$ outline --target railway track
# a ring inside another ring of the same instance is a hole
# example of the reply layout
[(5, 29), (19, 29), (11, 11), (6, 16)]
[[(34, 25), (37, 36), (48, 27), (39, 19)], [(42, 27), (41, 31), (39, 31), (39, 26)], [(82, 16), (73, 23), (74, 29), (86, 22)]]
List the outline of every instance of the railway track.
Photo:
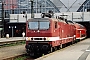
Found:
[(24, 54), (20, 54), (22, 55), (18, 55), (13, 57), (4, 58), (3, 60), (14, 60), (19, 57), (26, 55)]
[[(11, 38), (0, 38), (0, 60), (14, 60), (14, 58), (15, 58), (24, 54), (25, 54), (25, 38), (21, 37), (15, 37)], [(8, 48), (7, 45), (8, 45), (10, 44), (10, 46)], [(24, 44), (20, 44), (23, 42), (24, 42)], [(11, 46), (11, 44), (12, 44), (12, 45)], [(14, 44), (14, 45), (13, 46), (13, 44)], [(15, 44), (16, 44), (16, 45), (15, 46)], [(5, 45), (6, 45), (6, 46), (5, 47)], [(1, 48), (2, 47), (4, 48)]]
[(23, 45), (19, 45), (7, 47), (0, 48), (0, 60), (10, 59), (8, 60), (10, 60), (15, 58), (24, 54), (26, 54), (25, 48), (25, 44), (21, 44)]
[(0, 48), (0, 60), (14, 60), (20, 58), (22, 59), (24, 56), (28, 58), (25, 58), (25, 60), (34, 60), (34, 58), (32, 58), (26, 54), (25, 48), (25, 44), (18, 45), (17, 43), (20, 42), (24, 41), (25, 43), (25, 38), (21, 37), (14, 37), (12, 38), (0, 38), (0, 46), (6, 45), (9, 44), (15, 44), (16, 42), (16, 45), (14, 46), (12, 46)]
[(3, 59), (4, 60), (34, 60), (36, 58), (32, 58), (26, 54), (23, 54), (16, 56)]

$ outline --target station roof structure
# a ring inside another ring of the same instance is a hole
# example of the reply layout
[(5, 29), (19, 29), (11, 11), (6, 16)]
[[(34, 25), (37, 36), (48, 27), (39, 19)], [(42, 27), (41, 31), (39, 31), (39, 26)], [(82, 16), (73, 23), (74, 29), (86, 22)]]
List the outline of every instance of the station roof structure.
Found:
[(90, 0), (51, 0), (54, 4), (60, 11), (61, 12), (76, 12), (89, 11), (90, 9)]
[[(90, 0), (32, 0), (33, 1), (34, 13), (41, 13), (45, 12), (45, 13), (49, 11), (50, 10), (51, 10), (55, 13), (66, 12), (79, 12), (86, 11), (90, 11)], [(23, 13), (23, 11), (29, 14), (31, 13), (31, 0), (4, 0), (0, 0), (0, 18), (2, 15), (2, 2), (4, 2), (4, 8), (5, 18), (8, 18), (9, 16), (9, 14), (19, 14)]]
[[(59, 12), (80, 12), (84, 10), (85, 12), (85, 10), (89, 10), (90, 4), (90, 0), (32, 0), (33, 1), (34, 13), (39, 13), (46, 12), (50, 10), (51, 10), (56, 13)], [(4, 0), (0, 0), (1, 1), (0, 5), (0, 11), (2, 11), (2, 4), (1, 3), (4, 2), (4, 9), (6, 13), (10, 14), (14, 13), (12, 14), (17, 14), (22, 12), (23, 11), (27, 11), (27, 13), (30, 13), (31, 9), (31, 0)]]
[(77, 11), (78, 12), (79, 12), (83, 11), (84, 13), (84, 11), (89, 12), (90, 12), (90, 0), (85, 0), (82, 5), (81, 5)]

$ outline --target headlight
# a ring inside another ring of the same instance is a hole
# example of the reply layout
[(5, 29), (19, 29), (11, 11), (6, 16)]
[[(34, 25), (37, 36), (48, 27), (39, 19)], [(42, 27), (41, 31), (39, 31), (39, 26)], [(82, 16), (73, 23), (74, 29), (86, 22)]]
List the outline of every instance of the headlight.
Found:
[(30, 37), (26, 37), (26, 41), (30, 41), (32, 39)]
[(50, 39), (48, 36), (46, 40), (49, 41)]

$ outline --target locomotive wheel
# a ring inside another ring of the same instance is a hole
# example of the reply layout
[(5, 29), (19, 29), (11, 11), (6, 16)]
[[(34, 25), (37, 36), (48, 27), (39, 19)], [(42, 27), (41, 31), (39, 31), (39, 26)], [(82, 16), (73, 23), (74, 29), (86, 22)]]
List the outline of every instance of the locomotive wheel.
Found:
[(55, 52), (57, 50), (57, 46), (55, 46), (54, 49)]
[(72, 44), (74, 44), (74, 40), (73, 39)]
[(66, 43), (62, 45), (62, 48), (65, 48), (66, 47)]
[(57, 50), (61, 49), (60, 44), (58, 47), (57, 45)]

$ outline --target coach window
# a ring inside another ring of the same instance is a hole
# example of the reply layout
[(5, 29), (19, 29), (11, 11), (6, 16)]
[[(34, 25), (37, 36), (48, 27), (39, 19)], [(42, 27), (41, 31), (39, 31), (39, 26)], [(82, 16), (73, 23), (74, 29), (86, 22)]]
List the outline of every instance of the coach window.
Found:
[(57, 28), (57, 22), (55, 22), (55, 28)]

